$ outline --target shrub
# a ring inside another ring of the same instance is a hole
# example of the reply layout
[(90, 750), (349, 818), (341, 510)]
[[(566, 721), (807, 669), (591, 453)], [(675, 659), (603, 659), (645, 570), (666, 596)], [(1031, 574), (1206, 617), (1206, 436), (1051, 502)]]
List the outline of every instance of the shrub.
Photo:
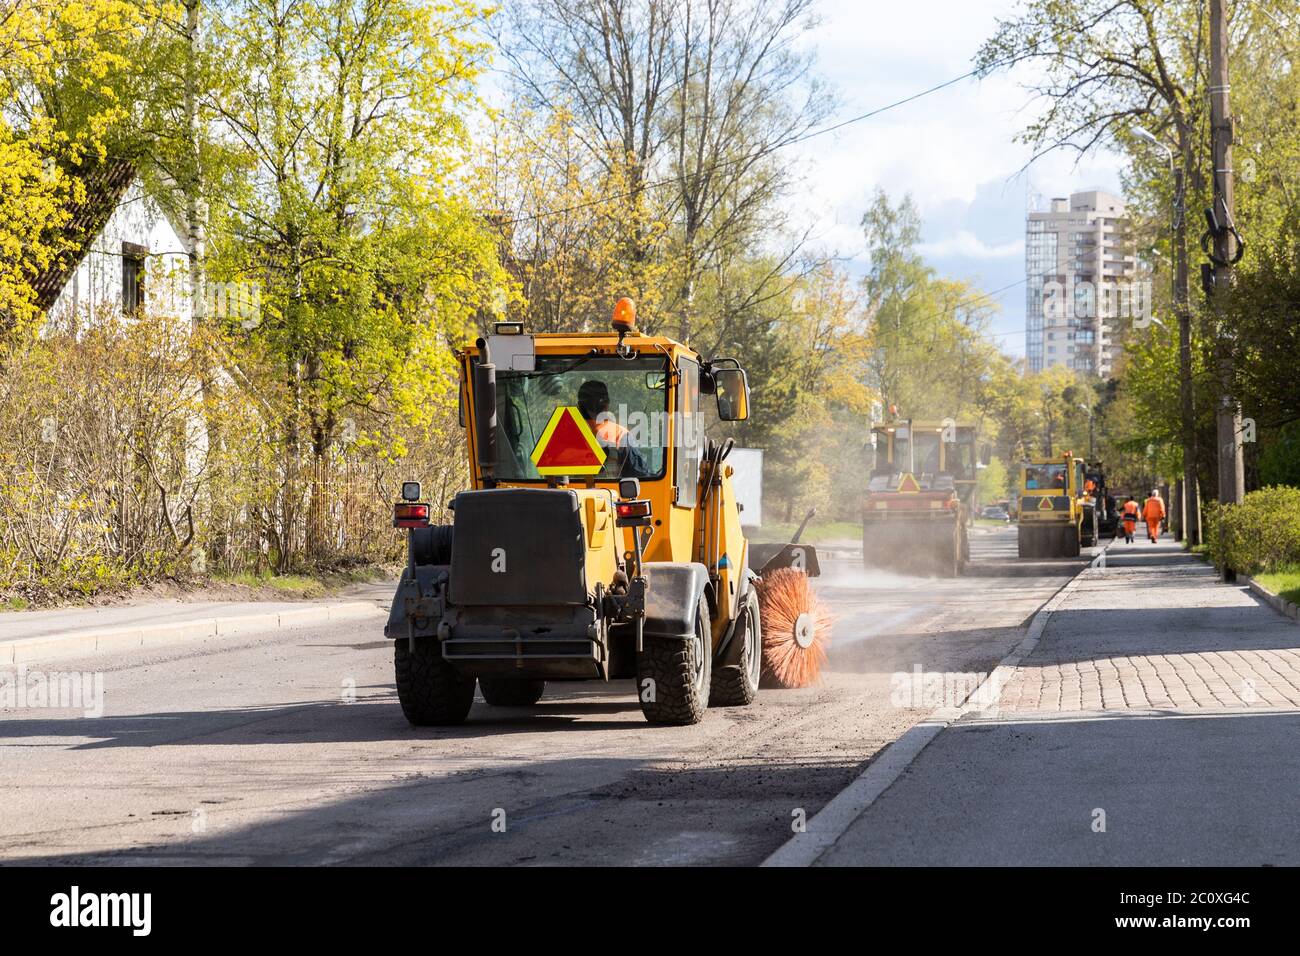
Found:
[(1215, 505), (1207, 508), (1205, 514), (1205, 540), (1207, 552), (1218, 568), (1229, 567), (1238, 572), (1252, 574), (1274, 571), (1283, 566), (1300, 563), (1300, 487), (1272, 486), (1250, 492), (1238, 505)]

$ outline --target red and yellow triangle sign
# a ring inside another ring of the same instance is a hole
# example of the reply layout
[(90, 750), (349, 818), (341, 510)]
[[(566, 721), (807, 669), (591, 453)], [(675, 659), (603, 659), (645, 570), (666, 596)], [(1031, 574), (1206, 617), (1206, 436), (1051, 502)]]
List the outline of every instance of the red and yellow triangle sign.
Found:
[(1051, 497), (1047, 496), (1042, 496), (1037, 509), (1041, 511), (1050, 510), (1054, 510), (1054, 508)]
[(576, 406), (557, 406), (530, 455), (539, 474), (545, 476), (570, 475), (593, 475), (598, 473), (606, 460), (606, 454)]
[(899, 485), (897, 489), (897, 493), (919, 493), (921, 489), (919, 484), (913, 474), (909, 473), (905, 473), (902, 477)]

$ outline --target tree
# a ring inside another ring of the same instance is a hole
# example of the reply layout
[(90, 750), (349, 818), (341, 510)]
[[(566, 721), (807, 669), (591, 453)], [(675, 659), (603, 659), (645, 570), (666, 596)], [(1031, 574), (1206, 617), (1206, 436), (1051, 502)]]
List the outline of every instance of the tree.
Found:
[(129, 115), (129, 99), (123, 97), (116, 79), (128, 68), (130, 43), (141, 21), (138, 7), (127, 0), (16, 0), (0, 11), (0, 170), (0, 335), (11, 335), (17, 326), (31, 328), (36, 312), (32, 280), (65, 254), (72, 243), (64, 231), (69, 222), (69, 206), (85, 200), (84, 171), (106, 158), (115, 133)]
[[(780, 275), (742, 268), (754, 249), (780, 235), (783, 218), (776, 200), (793, 182), (792, 169), (773, 154), (817, 126), (829, 108), (829, 99), (811, 75), (811, 60), (794, 45), (799, 34), (811, 24), (811, 0), (641, 0), (519, 1), (511, 5), (499, 41), (512, 68), (516, 94), (533, 112), (572, 117), (575, 138), (587, 151), (586, 163), (614, 212), (608, 225), (618, 237), (617, 256), (628, 279), (646, 283), (624, 290), (659, 307), (642, 311), (646, 330), (664, 329), (683, 339), (717, 340), (717, 325), (731, 318), (737, 307), (774, 293), (785, 284)], [(797, 237), (777, 257), (786, 267), (795, 262), (802, 240)], [(562, 214), (570, 207), (556, 202), (550, 208)], [(737, 287), (741, 280), (759, 282), (757, 287)]]
[[(458, 190), (457, 172), (467, 143), (463, 114), (472, 104), (480, 49), (469, 28), (482, 11), (465, 2), (430, 6), (414, 0), (288, 2), (284, 0), (249, 0), (228, 17), (219, 56), (242, 66), (244, 81), (216, 106), (221, 124), (248, 156), (244, 185), (221, 214), (212, 271), (221, 277), (264, 281), (262, 321), (250, 330), (230, 323), (248, 374), (279, 413), (285, 484), (278, 534), (287, 543), (297, 516), (300, 460), (305, 451), (311, 470), (307, 531), (308, 554), (325, 551), (329, 451), (349, 418), (370, 424), (349, 437), (393, 443), (395, 422), (427, 422), (454, 389), (448, 345), (464, 342), (481, 305), (506, 284), (489, 233), (472, 196)], [(281, 564), (293, 560), (286, 545)]]
[(883, 191), (877, 191), (862, 221), (871, 262), (863, 286), (869, 325), (869, 344), (864, 371), (886, 409), (896, 405), (901, 416), (913, 418), (942, 418), (972, 412), (982, 391), (981, 382), (997, 352), (984, 337), (991, 308), (990, 299), (961, 281), (939, 279), (916, 250), (921, 231), (921, 220), (909, 195), (894, 206)]

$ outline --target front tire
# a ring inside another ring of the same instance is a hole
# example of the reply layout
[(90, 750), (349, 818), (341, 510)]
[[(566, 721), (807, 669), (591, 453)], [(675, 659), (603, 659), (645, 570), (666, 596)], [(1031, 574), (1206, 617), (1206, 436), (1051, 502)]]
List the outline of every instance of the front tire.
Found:
[(1018, 557), (1022, 559), (1029, 559), (1038, 557), (1036, 551), (1037, 540), (1036, 536), (1030, 528), (1021, 524), (1018, 528), (1018, 540), (1017, 545)]
[(1082, 521), (1080, 528), (1081, 546), (1090, 547), (1096, 545), (1098, 537), (1096, 514), (1094, 509), (1085, 508), (1083, 512)]
[(485, 701), (491, 706), (503, 706), (526, 707), (536, 704), (544, 694), (545, 680), (539, 680), (480, 677), (478, 683)]
[(707, 603), (702, 595), (697, 606), (696, 634), (693, 639), (684, 640), (669, 638), (645, 637), (642, 652), (638, 654), (636, 690), (643, 713), (650, 723), (669, 725), (691, 725), (701, 721), (707, 708), (711, 681), (711, 660), (712, 654)]
[(750, 704), (757, 696), (762, 665), (762, 642), (759, 603), (755, 589), (750, 587), (735, 627), (744, 627), (744, 633), (736, 635), (733, 640), (739, 639), (743, 641), (740, 659), (736, 664), (719, 667), (712, 672), (709, 706), (742, 706)]
[(475, 679), (462, 677), (442, 656), (440, 643), (431, 637), (417, 640), (412, 651), (409, 639), (399, 638), (395, 643), (395, 674), (398, 696), (404, 715), (413, 726), (442, 726), (460, 724), (466, 719), (473, 702)]

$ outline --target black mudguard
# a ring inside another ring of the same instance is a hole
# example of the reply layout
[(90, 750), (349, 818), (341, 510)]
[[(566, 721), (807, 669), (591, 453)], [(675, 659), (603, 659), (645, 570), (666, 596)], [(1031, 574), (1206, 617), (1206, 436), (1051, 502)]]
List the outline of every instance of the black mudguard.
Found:
[(695, 638), (697, 609), (709, 582), (707, 569), (700, 563), (657, 562), (644, 564), (644, 574), (647, 580), (646, 613), (644, 632), (647, 637), (688, 640)]

